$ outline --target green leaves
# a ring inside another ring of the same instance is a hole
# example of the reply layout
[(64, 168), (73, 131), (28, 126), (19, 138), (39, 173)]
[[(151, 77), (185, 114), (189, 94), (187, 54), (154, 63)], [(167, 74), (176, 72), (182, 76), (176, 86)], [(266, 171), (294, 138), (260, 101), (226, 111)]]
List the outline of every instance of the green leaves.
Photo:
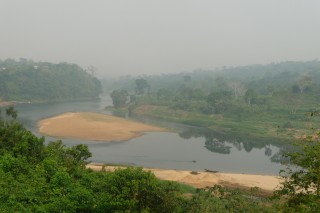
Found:
[[(38, 138), (14, 120), (9, 121), (0, 117), (0, 212), (166, 212), (244, 212), (256, 212), (266, 210), (247, 195), (231, 190), (227, 190), (221, 187), (215, 187), (208, 189), (200, 190), (196, 193), (189, 195), (182, 194), (182, 190), (178, 183), (158, 180), (153, 173), (145, 171), (141, 168), (133, 168), (119, 169), (114, 172), (96, 172), (86, 169), (87, 160), (92, 156), (86, 145), (77, 145), (73, 147), (67, 147), (60, 141), (51, 142), (47, 145), (44, 144), (44, 138)], [(308, 179), (314, 180), (319, 177), (312, 175)], [(312, 168), (317, 168), (317, 164), (313, 164)], [(308, 198), (315, 200), (314, 196)]]
[(88, 73), (77, 65), (65, 63), (55, 64), (44, 62), (37, 62), (29, 61), (27, 64), (22, 61), (16, 61), (12, 59), (10, 63), (0, 61), (0, 67), (6, 67), (5, 71), (0, 72), (0, 97), (6, 100), (24, 101), (43, 100), (54, 100), (84, 98), (93, 97), (97, 97), (101, 91), (101, 84), (99, 80)]
[(319, 132), (317, 136), (309, 136), (302, 140), (299, 146), (302, 150), (295, 152), (291, 153), (287, 153), (286, 156), (290, 158), (291, 165), (286, 170), (281, 172), (284, 181), (280, 187), (275, 193), (275, 197), (280, 197), (285, 196), (287, 201), (287, 208), (291, 208), (296, 210), (300, 210), (308, 212), (312, 212), (320, 208), (320, 149)]
[(183, 211), (188, 212), (196, 213), (209, 212), (256, 212), (276, 212), (273, 209), (263, 205), (264, 199), (256, 197), (256, 193), (257, 189), (253, 189), (249, 192), (242, 191), (235, 189), (230, 189), (223, 187), (219, 185), (215, 185), (212, 187), (207, 187), (203, 189), (198, 189), (190, 201), (185, 204)]
[[(179, 192), (177, 185), (172, 183), (164, 183), (155, 178), (152, 173), (143, 171), (142, 168), (129, 168), (115, 171), (114, 173), (100, 172), (93, 172), (85, 168), (87, 161), (92, 155), (86, 145), (77, 145), (73, 147), (67, 147), (60, 141), (51, 142), (46, 146), (44, 143), (44, 138), (38, 138), (14, 120), (6, 120), (0, 117), (0, 154), (0, 211), (21, 211), (26, 212), (30, 211), (43, 212), (93, 212), (136, 211), (171, 212), (177, 208), (177, 195)], [(14, 108), (8, 108), (8, 114), (14, 116), (15, 111)]]
[(10, 116), (14, 119), (18, 118), (17, 117), (17, 111), (13, 108), (15, 107), (11, 106), (7, 108), (6, 111), (6, 115), (9, 116)]
[(114, 172), (107, 175), (105, 181), (101, 186), (106, 191), (101, 191), (103, 199), (98, 202), (100, 205), (96, 208), (109, 208), (113, 211), (118, 210), (122, 211), (127, 210), (140, 212), (146, 210), (153, 212), (171, 212), (178, 207), (178, 199), (179, 189), (176, 183), (161, 182), (150, 172), (143, 171), (142, 168), (127, 168), (125, 169), (119, 169)]
[(111, 94), (110, 95), (112, 99), (114, 107), (116, 108), (120, 108), (125, 106), (127, 103), (129, 94), (128, 93), (126, 90), (113, 90)]
[(148, 91), (150, 90), (150, 86), (147, 80), (140, 78), (141, 79), (137, 79), (135, 80), (136, 86), (135, 90), (138, 95), (143, 95), (145, 93), (145, 89), (149, 90)]

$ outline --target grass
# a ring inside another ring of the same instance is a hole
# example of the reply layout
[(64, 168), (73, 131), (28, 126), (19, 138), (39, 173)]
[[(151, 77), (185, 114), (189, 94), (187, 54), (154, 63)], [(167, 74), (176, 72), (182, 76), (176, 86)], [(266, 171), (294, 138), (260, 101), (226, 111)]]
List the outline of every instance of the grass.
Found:
[(197, 189), (196, 188), (186, 184), (180, 183), (177, 182), (183, 194), (195, 194)]
[[(173, 181), (175, 182), (173, 183), (176, 183), (181, 191), (183, 195), (184, 194), (195, 194), (197, 190), (195, 187), (182, 183)], [(167, 182), (173, 182), (171, 181), (165, 180), (161, 180), (159, 179), (160, 181), (164, 183)]]
[[(320, 128), (320, 117), (310, 117), (310, 111), (320, 109), (319, 101), (317, 97), (309, 95), (294, 94), (288, 103), (282, 96), (267, 97), (269, 106), (260, 107), (256, 106), (250, 107), (242, 100), (232, 100), (228, 110), (220, 114), (214, 114), (208, 115), (195, 110), (199, 108), (195, 108), (194, 111), (186, 111), (175, 108), (175, 102), (170, 101), (160, 102), (155, 99), (149, 100), (144, 97), (132, 111), (134, 115), (138, 116), (154, 118), (160, 120), (183, 124), (192, 126), (208, 128), (214, 131), (218, 131), (229, 134), (248, 136), (255, 138), (267, 138), (277, 140), (294, 140), (304, 134), (311, 134)], [(126, 108), (115, 110), (124, 113), (129, 111)]]
[(167, 106), (147, 105), (142, 105), (137, 107), (134, 111), (135, 114), (180, 123), (193, 126), (206, 127), (215, 130), (237, 134), (245, 134), (257, 137), (265, 137), (288, 140), (297, 137), (306, 130), (308, 131), (312, 125), (313, 128), (319, 128), (319, 118), (312, 118), (312, 122), (306, 115), (306, 112), (310, 109), (310, 105), (306, 105), (300, 106), (296, 113), (297, 114), (290, 114), (289, 110), (282, 106), (276, 105), (273, 110), (267, 111), (258, 111), (254, 112), (247, 110), (240, 113), (236, 113), (231, 111), (223, 114), (218, 114), (208, 115), (197, 112), (188, 112), (186, 111), (173, 109)]

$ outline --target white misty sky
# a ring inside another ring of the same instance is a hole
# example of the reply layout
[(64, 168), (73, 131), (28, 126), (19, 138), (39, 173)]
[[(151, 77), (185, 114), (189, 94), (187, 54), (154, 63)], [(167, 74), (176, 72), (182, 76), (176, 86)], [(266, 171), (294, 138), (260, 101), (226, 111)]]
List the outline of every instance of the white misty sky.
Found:
[(0, 0), (0, 58), (25, 58), (37, 61), (62, 62), (76, 63), (84, 67), (92, 65), (98, 69), (97, 76), (110, 76), (165, 73), (174, 73), (190, 71), (198, 68), (211, 69), (225, 65), (229, 66), (299, 60), (309, 60), (318, 59), (320, 55), (320, 0), (314, 0), (198, 0), (102, 0), (26, 0)]

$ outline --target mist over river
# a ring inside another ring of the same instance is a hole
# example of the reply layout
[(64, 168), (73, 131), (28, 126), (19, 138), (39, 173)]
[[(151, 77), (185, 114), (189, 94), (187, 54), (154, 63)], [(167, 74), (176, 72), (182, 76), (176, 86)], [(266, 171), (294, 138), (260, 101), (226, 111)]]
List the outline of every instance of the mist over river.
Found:
[[(135, 118), (148, 123), (165, 125), (175, 129), (175, 132), (165, 132), (147, 133), (141, 137), (121, 142), (108, 142), (67, 139), (62, 139), (63, 143), (68, 146), (72, 146), (78, 144), (87, 144), (93, 155), (90, 161), (100, 163), (110, 163), (125, 164), (137, 166), (184, 170), (203, 171), (204, 169), (215, 170), (223, 172), (263, 174), (270, 174), (277, 175), (280, 170), (284, 168), (278, 161), (282, 158), (278, 151), (286, 150), (286, 146), (281, 146), (277, 143), (262, 141), (252, 141), (248, 139), (237, 139), (237, 137), (223, 137), (215, 132), (201, 128), (190, 127), (178, 124), (151, 119)], [(113, 103), (107, 94), (96, 100), (27, 104), (16, 105), (19, 120), (30, 130), (38, 136), (42, 136), (38, 133), (37, 123), (39, 120), (63, 113), (68, 112), (95, 112), (108, 114), (112, 114), (105, 110), (104, 107)], [(57, 140), (54, 138), (46, 137), (46, 142)]]

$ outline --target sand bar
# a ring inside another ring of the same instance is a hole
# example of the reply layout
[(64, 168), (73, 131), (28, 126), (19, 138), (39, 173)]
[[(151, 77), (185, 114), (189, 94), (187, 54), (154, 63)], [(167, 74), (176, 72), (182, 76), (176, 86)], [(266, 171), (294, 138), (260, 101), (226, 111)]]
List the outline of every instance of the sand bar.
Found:
[(144, 132), (152, 132), (167, 131), (163, 128), (162, 128), (133, 121), (109, 115), (96, 113), (86, 112), (79, 112), (73, 113), (65, 113), (57, 116), (42, 120), (38, 122), (39, 132), (45, 135), (60, 138), (69, 138), (85, 140), (110, 141), (124, 141), (141, 136)]
[[(258, 187), (262, 190), (269, 192), (273, 191), (278, 186), (280, 185), (281, 179), (279, 176), (249, 174), (220, 173), (200, 172), (194, 173), (196, 172), (181, 170), (173, 170), (157, 169), (153, 169), (145, 168), (144, 170), (153, 172), (158, 179), (174, 181), (186, 184), (193, 186), (197, 188), (203, 188), (209, 186), (209, 187), (217, 184), (229, 187), (240, 188), (245, 188)], [(94, 164), (90, 164), (86, 166), (96, 171), (100, 171), (102, 169), (102, 165)], [(106, 166), (106, 171), (113, 171), (118, 168), (122, 168), (124, 167)]]
[(0, 102), (0, 107), (5, 107), (12, 106), (15, 104), (13, 102), (1, 101)]
[[(84, 112), (80, 113), (66, 113), (53, 117), (39, 121), (39, 132), (46, 135), (63, 138), (74, 138), (86, 140), (119, 141), (128, 140), (130, 139), (141, 136), (144, 132), (165, 131), (165, 129), (108, 115), (95, 113)], [(153, 172), (157, 178), (165, 180), (175, 181), (193, 186), (199, 188), (201, 188), (218, 184), (231, 187), (245, 187), (243, 188), (257, 187), (269, 192), (275, 189), (280, 183), (281, 179), (277, 176), (246, 174), (223, 173), (197, 172), (176, 170), (150, 169), (145, 168), (145, 170)], [(103, 165), (89, 164), (88, 167), (96, 171), (101, 170)], [(113, 171), (120, 167), (108, 166), (107, 165), (106, 170)]]

